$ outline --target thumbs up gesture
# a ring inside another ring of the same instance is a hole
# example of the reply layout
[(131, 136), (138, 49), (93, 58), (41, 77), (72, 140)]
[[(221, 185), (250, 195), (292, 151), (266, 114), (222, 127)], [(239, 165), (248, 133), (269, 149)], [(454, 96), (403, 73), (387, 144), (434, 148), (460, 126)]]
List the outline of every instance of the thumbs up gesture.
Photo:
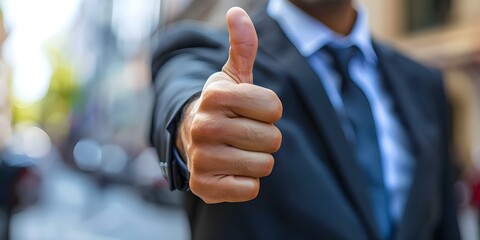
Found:
[(273, 153), (279, 149), (281, 144), (281, 133), (273, 124), (281, 118), (282, 110), (282, 105), (278, 97), (273, 91), (253, 84), (253, 76), (252, 71), (256, 55), (258, 43), (257, 35), (253, 24), (246, 12), (240, 8), (233, 8), (228, 11), (226, 16), (230, 38), (230, 50), (228, 60), (221, 71), (211, 75), (205, 84), (201, 96), (195, 101), (189, 104), (186, 108), (183, 120), (180, 124), (176, 140), (176, 145), (187, 164), (190, 175), (190, 190), (207, 203), (234, 202), (252, 201), (258, 194), (260, 186), (259, 178), (267, 176), (271, 173), (274, 163)]

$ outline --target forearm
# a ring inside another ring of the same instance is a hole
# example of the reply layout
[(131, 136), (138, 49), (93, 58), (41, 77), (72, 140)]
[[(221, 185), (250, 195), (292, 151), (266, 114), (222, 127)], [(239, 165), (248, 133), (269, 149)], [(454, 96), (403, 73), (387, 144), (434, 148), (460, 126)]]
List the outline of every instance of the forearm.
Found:
[(210, 73), (214, 71), (211, 66), (206, 63), (195, 61), (193, 57), (189, 56), (177, 56), (156, 72), (154, 81), (155, 99), (152, 120), (151, 139), (154, 146), (160, 148), (165, 148), (160, 145), (165, 145), (165, 135), (173, 135), (175, 133), (177, 124), (181, 117), (183, 108), (188, 101), (194, 96), (201, 92), (203, 85)]
[(209, 73), (214, 71), (212, 66), (206, 62), (196, 61), (194, 56), (186, 55), (181, 55), (175, 57), (157, 69), (154, 68), (154, 87), (155, 95), (150, 134), (151, 142), (156, 149), (161, 163), (160, 165), (164, 176), (168, 178), (171, 190), (176, 189), (183, 189), (184, 183), (180, 181), (179, 175), (172, 164), (173, 156), (173, 150), (175, 147), (175, 137), (178, 124), (182, 115), (183, 109), (190, 99), (200, 93), (207, 78)]

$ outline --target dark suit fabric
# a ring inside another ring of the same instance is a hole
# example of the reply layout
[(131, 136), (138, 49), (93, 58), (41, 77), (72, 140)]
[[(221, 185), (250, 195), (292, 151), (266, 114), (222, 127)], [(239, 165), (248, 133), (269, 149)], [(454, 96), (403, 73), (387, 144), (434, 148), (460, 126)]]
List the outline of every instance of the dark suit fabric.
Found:
[[(334, 110), (318, 77), (272, 19), (264, 11), (256, 14), (253, 19), (259, 38), (259, 49), (254, 68), (254, 84), (269, 88), (276, 92), (283, 104), (283, 118), (275, 125), (281, 130), (283, 137), (282, 147), (274, 156), (276, 160), (272, 175), (262, 179), (259, 196), (255, 200), (245, 203), (227, 203), (208, 205), (191, 193), (185, 193), (185, 205), (190, 221), (193, 239), (378, 239), (371, 208), (368, 203), (364, 179), (345, 138)], [(447, 106), (440, 74), (436, 71), (421, 66), (382, 44), (374, 43), (384, 84), (394, 100), (398, 114), (405, 125), (414, 147), (416, 163), (412, 186), (403, 218), (395, 229), (395, 239), (459, 239), (453, 191), (452, 169), (448, 141)], [(153, 73), (156, 96), (152, 126), (152, 140), (163, 162), (170, 157), (173, 129), (168, 129), (172, 122), (177, 121), (183, 106), (191, 96), (201, 91), (204, 83), (211, 74), (220, 70), (228, 56), (228, 36), (226, 32), (214, 31), (189, 23), (173, 26), (158, 42), (158, 49), (153, 57)]]

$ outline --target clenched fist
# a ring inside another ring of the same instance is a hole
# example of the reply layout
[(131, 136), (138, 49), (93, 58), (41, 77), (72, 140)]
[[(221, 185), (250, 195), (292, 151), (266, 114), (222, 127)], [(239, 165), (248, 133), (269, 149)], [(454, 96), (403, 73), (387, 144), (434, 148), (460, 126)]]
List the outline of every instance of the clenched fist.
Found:
[(267, 176), (271, 173), (274, 163), (273, 153), (279, 149), (281, 144), (281, 133), (273, 124), (281, 118), (282, 112), (282, 105), (276, 94), (270, 90), (253, 84), (252, 70), (256, 55), (258, 43), (256, 32), (252, 22), (246, 12), (240, 8), (232, 8), (227, 13), (227, 21), (230, 38), (230, 48), (229, 59), (221, 71), (210, 76), (204, 86), (201, 96), (187, 106), (183, 120), (180, 125), (176, 141), (176, 145), (187, 162), (188, 169), (190, 173), (190, 190), (207, 203), (234, 202), (241, 202), (254, 199), (258, 194), (260, 185), (259, 178)]

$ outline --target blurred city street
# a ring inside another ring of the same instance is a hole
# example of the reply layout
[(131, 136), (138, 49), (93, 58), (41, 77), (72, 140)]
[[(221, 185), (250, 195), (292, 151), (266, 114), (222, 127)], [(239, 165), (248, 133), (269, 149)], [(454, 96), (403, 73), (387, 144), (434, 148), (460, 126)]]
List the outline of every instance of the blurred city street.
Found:
[(139, 191), (131, 187), (113, 184), (108, 186), (101, 187), (99, 183), (85, 174), (68, 168), (54, 156), (50, 156), (49, 163), (42, 163), (49, 168), (41, 169), (43, 178), (38, 203), (20, 212), (13, 217), (11, 235), (13, 239), (37, 240), (60, 239), (92, 239), (96, 240), (119, 239), (189, 239), (187, 220), (181, 208), (175, 205), (160, 205), (143, 199)]

